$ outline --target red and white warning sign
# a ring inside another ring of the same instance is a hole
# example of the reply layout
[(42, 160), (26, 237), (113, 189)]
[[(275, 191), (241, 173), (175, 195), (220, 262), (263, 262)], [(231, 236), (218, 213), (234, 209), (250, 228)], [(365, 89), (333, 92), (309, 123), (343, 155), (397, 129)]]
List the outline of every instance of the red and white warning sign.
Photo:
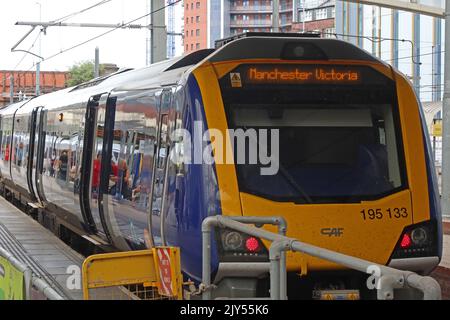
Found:
[(160, 284), (158, 290), (159, 288), (159, 294), (162, 295), (171, 297), (174, 296), (174, 292), (173, 288), (174, 288), (173, 282), (176, 281), (172, 277), (171, 255), (170, 248), (156, 248), (156, 255), (158, 264)]

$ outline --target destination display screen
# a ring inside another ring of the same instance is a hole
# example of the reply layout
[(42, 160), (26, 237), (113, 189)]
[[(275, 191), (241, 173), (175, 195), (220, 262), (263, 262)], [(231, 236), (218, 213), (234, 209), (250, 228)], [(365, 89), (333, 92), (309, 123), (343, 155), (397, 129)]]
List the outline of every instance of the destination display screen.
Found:
[(358, 70), (332, 66), (324, 66), (316, 67), (312, 66), (288, 67), (262, 67), (254, 66), (256, 67), (249, 67), (246, 75), (247, 81), (252, 83), (259, 82), (276, 82), (295, 83), (308, 82), (312, 83), (331, 82), (351, 82), (356, 83), (361, 80), (361, 74)]
[(242, 65), (232, 71), (222, 79), (227, 82), (233, 88), (241, 88), (247, 85), (282, 84), (340, 84), (345, 85), (373, 83), (383, 83), (387, 79), (381, 74), (369, 67), (359, 66), (331, 65), (316, 65), (268, 64), (256, 64), (254, 65)]

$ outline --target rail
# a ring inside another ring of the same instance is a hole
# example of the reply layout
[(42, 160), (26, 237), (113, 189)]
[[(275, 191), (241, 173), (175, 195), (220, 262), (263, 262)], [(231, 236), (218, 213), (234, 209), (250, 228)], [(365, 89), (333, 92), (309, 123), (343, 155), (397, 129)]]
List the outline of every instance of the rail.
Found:
[[(40, 278), (34, 275), (30, 267), (23, 264), (3, 248), (0, 246), (0, 268), (3, 274), (1, 275), (4, 279), (4, 284), (14, 291), (7, 294), (3, 291), (4, 298), (9, 298), (17, 300), (32, 300), (32, 290), (39, 292), (48, 300), (63, 300), (64, 298), (57, 293), (50, 285)], [(0, 290), (3, 290), (2, 286), (0, 286)]]
[[(287, 270), (284, 255), (285, 251), (301, 252), (325, 260), (371, 275), (377, 270), (377, 281), (376, 286), (378, 300), (390, 300), (394, 298), (394, 289), (407, 288), (414, 288), (422, 291), (424, 300), (441, 300), (441, 288), (436, 280), (427, 276), (421, 276), (413, 272), (400, 270), (322, 248), (299, 241), (285, 236), (286, 228), (286, 221), (281, 217), (226, 217), (218, 215), (205, 218), (202, 224), (202, 248), (203, 252), (202, 279), (203, 293), (201, 297), (205, 300), (211, 299), (212, 290), (211, 281), (211, 235), (215, 227), (232, 229), (253, 236), (267, 240), (272, 242), (269, 249), (270, 271), (270, 299), (277, 300), (287, 300), (286, 289), (287, 285), (286, 280)], [(258, 226), (269, 223), (278, 225), (280, 230), (278, 234), (259, 228), (253, 227), (247, 224)], [(282, 229), (284, 234), (279, 233)]]

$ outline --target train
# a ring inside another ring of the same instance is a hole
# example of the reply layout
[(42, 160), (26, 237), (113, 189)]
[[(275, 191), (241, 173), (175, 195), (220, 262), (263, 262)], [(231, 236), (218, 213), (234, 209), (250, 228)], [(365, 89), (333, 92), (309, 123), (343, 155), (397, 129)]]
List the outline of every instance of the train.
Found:
[[(396, 69), (349, 42), (294, 34), (248, 33), (218, 41), (215, 49), (205, 49), (135, 70), (127, 69), (73, 87), (12, 104), (0, 110), (0, 193), (32, 211), (37, 208), (39, 221), (72, 246), (89, 246), (115, 251), (141, 250), (155, 246), (175, 246), (180, 248), (183, 278), (198, 287), (202, 278), (201, 222), (208, 216), (282, 216), (287, 222), (287, 236), (317, 246), (391, 267), (428, 274), (439, 264), (442, 254), (442, 223), (437, 182), (427, 129), (420, 103), (409, 80)], [(213, 297), (267, 297), (269, 293), (268, 242), (228, 229), (218, 228), (213, 235), (211, 268), (214, 285)], [(366, 286), (367, 275), (305, 254), (287, 252), (288, 298), (311, 298), (322, 290), (357, 290), (362, 298), (377, 295)], [(273, 226), (264, 226), (267, 230), (277, 232)]]

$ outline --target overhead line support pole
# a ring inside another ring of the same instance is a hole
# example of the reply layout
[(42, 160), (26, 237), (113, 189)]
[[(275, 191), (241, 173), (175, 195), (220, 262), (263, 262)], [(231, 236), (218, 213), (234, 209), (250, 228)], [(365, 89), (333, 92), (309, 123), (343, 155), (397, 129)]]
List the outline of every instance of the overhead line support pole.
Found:
[(445, 42), (444, 84), (443, 107), (443, 115), (442, 119), (443, 123), (442, 146), (442, 187), (441, 198), (442, 214), (447, 216), (450, 215), (450, 0), (446, 0), (445, 19)]

